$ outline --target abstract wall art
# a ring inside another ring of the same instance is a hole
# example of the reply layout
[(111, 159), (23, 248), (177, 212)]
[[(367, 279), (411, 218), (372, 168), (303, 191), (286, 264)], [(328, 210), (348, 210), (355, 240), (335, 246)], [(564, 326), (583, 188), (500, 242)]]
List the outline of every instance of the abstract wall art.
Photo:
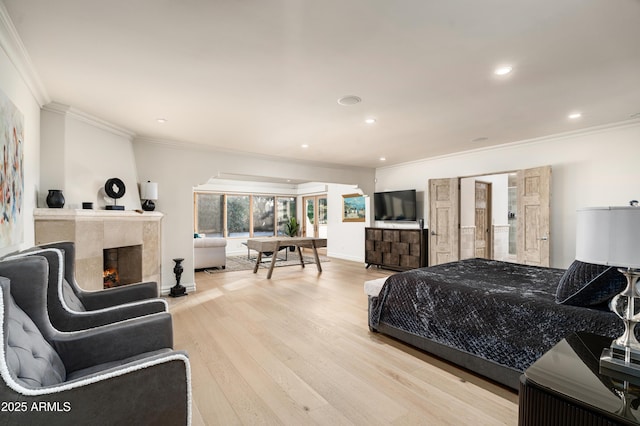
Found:
[(2, 156), (0, 163), (0, 248), (18, 244), (23, 241), (24, 179), (23, 149), (24, 143), (24, 116), (4, 93), (0, 91), (0, 148)]

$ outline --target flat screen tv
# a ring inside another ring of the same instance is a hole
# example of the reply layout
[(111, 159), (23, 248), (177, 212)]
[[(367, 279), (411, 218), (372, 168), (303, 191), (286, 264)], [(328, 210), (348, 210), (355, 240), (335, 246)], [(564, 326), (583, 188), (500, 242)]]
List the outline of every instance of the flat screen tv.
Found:
[(374, 202), (375, 220), (382, 221), (416, 221), (416, 190), (403, 190), (399, 191), (391, 191), (374, 193)]

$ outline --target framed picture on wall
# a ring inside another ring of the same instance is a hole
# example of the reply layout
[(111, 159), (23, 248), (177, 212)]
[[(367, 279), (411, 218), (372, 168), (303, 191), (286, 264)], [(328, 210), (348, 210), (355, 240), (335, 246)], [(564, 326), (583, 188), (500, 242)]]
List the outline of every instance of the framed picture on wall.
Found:
[(365, 197), (360, 194), (347, 194), (343, 196), (343, 211), (342, 222), (364, 222), (365, 220), (366, 207), (365, 204)]

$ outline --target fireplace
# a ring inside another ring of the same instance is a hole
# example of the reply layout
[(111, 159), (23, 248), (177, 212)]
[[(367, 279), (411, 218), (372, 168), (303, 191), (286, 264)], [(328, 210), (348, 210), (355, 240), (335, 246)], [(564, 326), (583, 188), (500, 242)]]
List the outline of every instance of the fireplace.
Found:
[(105, 257), (111, 258), (112, 254), (104, 255), (106, 249), (118, 249), (117, 268), (120, 285), (143, 281), (151, 281), (162, 282), (161, 269), (161, 224), (163, 216), (160, 212), (145, 212), (141, 214), (134, 211), (117, 211), (70, 209), (34, 209), (36, 245), (58, 241), (75, 241), (76, 278), (80, 286), (86, 291), (98, 291), (104, 288)]
[(104, 288), (110, 288), (142, 281), (142, 245), (136, 245), (132, 246), (108, 248), (103, 250), (103, 271)]

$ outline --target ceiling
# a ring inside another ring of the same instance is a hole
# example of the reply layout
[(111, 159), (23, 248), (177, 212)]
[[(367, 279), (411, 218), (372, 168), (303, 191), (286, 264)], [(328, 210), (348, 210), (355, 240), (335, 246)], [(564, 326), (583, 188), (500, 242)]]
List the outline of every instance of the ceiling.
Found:
[[(2, 0), (51, 99), (133, 131), (139, 137), (301, 160), (365, 167), (377, 167), (630, 120), (640, 121), (640, 0), (328, 0), (320, 1), (298, 0)], [(357, 105), (341, 106), (336, 100), (350, 94), (363, 99)], [(514, 70), (502, 78), (493, 74), (495, 67), (509, 64)], [(578, 111), (584, 115), (580, 119), (568, 120), (568, 114)], [(376, 118), (375, 124), (365, 124), (365, 118)]]

